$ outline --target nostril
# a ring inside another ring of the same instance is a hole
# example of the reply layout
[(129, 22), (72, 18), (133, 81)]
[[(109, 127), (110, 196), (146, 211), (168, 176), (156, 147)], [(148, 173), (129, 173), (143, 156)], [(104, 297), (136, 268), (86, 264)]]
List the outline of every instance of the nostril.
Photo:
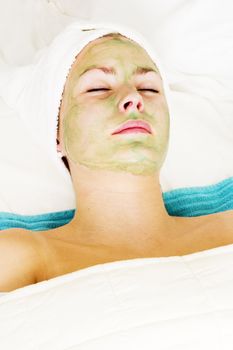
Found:
[(140, 110), (142, 107), (142, 103), (139, 101), (137, 105), (137, 108)]
[(133, 105), (133, 103), (134, 102), (131, 101), (127, 102), (124, 104), (126, 110), (130, 105), (131, 107)]

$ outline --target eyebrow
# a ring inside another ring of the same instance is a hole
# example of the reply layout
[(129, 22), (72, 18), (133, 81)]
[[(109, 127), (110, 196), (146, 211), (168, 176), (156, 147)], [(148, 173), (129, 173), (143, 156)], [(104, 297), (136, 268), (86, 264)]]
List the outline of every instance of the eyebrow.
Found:
[[(92, 65), (84, 70), (79, 77), (83, 76), (86, 73), (92, 70), (96, 69), (102, 71), (106, 74), (112, 75), (116, 75), (116, 70), (112, 67), (102, 67), (94, 65)], [(139, 66), (133, 71), (133, 75), (144, 75), (149, 72), (153, 72), (157, 74), (159, 74), (159, 72), (150, 67), (143, 67)]]

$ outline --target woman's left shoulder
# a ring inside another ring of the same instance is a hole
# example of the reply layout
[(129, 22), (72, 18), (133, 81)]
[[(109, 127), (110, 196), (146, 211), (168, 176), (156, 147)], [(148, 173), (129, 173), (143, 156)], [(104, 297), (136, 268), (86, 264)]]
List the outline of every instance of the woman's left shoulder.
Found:
[(211, 235), (215, 233), (218, 237), (222, 239), (222, 238), (231, 244), (233, 243), (233, 210), (226, 210), (228, 211), (220, 212), (209, 215), (206, 216), (206, 226), (208, 229), (208, 231)]
[(217, 213), (216, 215), (217, 215), (219, 222), (219, 224), (222, 224), (224, 228), (225, 228), (229, 229), (233, 236), (233, 210), (228, 210), (226, 211)]

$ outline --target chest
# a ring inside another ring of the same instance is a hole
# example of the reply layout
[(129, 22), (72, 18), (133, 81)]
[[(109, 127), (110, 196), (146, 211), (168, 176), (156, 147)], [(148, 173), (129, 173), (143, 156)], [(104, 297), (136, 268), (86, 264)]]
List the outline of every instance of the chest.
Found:
[[(186, 255), (201, 251), (206, 250), (233, 243), (233, 227), (231, 217), (222, 215), (211, 215), (207, 217), (201, 217), (194, 219), (181, 218), (174, 230), (174, 235), (160, 243), (158, 246), (154, 246), (147, 250), (141, 253), (132, 251), (126, 247), (120, 250), (112, 248), (100, 246), (91, 247), (67, 242), (63, 239), (59, 239), (54, 235), (56, 237), (48, 239), (49, 235), (44, 240), (44, 251), (43, 255), (44, 261), (46, 279), (48, 279), (92, 266), (109, 262), (139, 258), (179, 256)], [(63, 236), (65, 239), (65, 231)]]

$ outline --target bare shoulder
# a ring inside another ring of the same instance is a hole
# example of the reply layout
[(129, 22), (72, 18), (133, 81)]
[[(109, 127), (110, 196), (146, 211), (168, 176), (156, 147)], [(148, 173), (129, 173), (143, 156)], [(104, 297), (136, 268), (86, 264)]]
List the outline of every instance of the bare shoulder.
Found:
[(233, 210), (227, 210), (227, 211), (210, 214), (199, 217), (197, 217), (197, 221), (198, 223), (198, 219), (200, 223), (209, 225), (213, 225), (224, 230), (231, 230), (232, 232), (233, 226)]
[(215, 242), (215, 244), (222, 244), (222, 242), (233, 242), (233, 210), (229, 210), (227, 211), (210, 214), (194, 217), (176, 217), (179, 229), (176, 231), (182, 233), (177, 235), (182, 239), (180, 240), (190, 239), (191, 237), (196, 241), (198, 236), (201, 242)]
[(223, 212), (217, 213), (218, 220), (220, 225), (223, 225), (223, 229), (224, 228), (228, 230), (232, 233), (232, 237), (233, 235), (233, 210), (228, 210)]
[(1, 268), (0, 279), (0, 292), (8, 292), (37, 282), (37, 270), (39, 267), (40, 261), (38, 253), (37, 242), (34, 237), (34, 235), (31, 231), (17, 228), (0, 231), (0, 265), (4, 268)]
[(229, 243), (233, 243), (233, 210), (227, 210), (227, 211), (215, 213), (201, 217), (200, 218), (200, 223), (202, 224), (203, 228), (203, 232), (207, 232), (209, 233), (211, 237), (216, 237), (216, 241), (222, 242), (223, 241)]

